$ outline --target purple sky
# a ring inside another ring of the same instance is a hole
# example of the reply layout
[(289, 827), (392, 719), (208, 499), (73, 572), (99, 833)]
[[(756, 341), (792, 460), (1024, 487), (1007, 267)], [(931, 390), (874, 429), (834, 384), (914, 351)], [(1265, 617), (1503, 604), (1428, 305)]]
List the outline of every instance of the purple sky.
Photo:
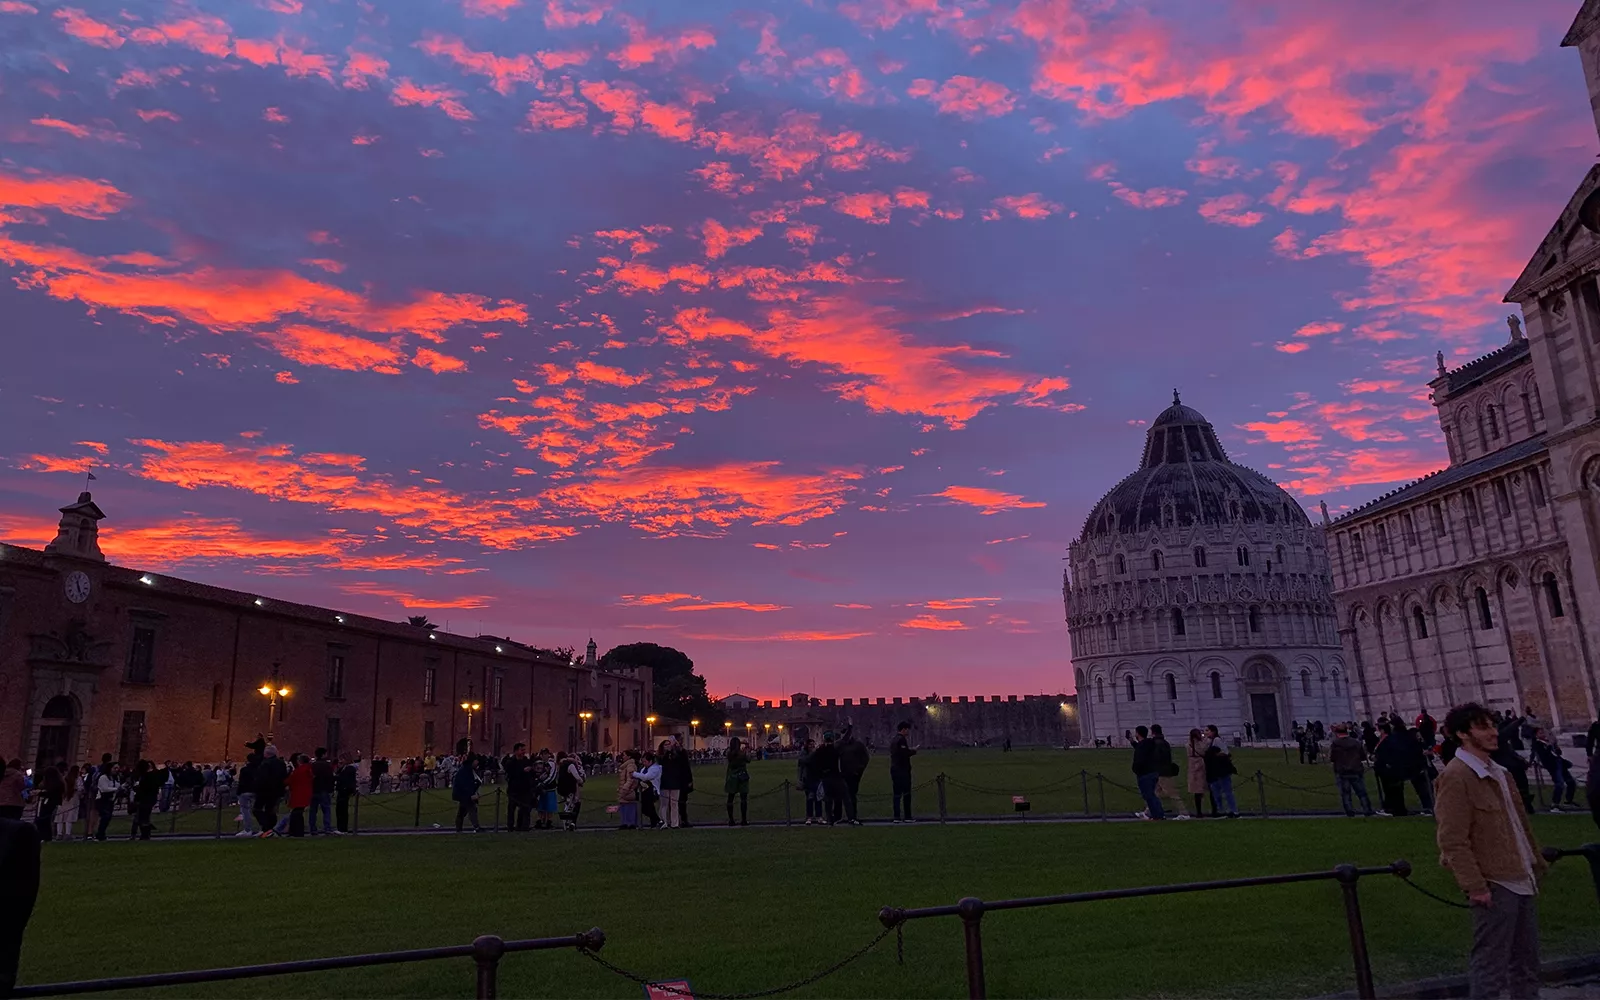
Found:
[(1299, 0), (870, 0), (669, 4), (502, 0), (53, 3), (0, 0), (0, 330), (0, 539), (39, 546), (92, 465), (108, 554), (121, 563), (394, 619), (409, 613), (542, 645), (658, 641), (688, 651), (718, 694), (860, 696), (1050, 692), (1071, 688), (1060, 588), (1064, 548), (1093, 502), (1135, 466), (1145, 424), (1176, 388), (1212, 420), (1232, 456), (1337, 512), (1444, 463), (1426, 387), (1438, 348), (1456, 364), (1505, 340), (1503, 294), (1595, 155), (1577, 54), (1557, 48), (1576, 0), (1303, 3)]

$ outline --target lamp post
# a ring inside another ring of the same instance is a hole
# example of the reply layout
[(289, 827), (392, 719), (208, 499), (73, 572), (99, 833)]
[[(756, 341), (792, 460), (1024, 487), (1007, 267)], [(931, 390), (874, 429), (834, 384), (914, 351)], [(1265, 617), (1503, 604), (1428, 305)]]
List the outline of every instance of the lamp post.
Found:
[(269, 699), (268, 715), (268, 722), (266, 739), (269, 743), (273, 742), (273, 724), (279, 715), (279, 699), (285, 699), (290, 695), (291, 691), (289, 687), (281, 683), (279, 677), (279, 664), (275, 663), (272, 670), (272, 679), (257, 689), (258, 693)]
[(769, 744), (771, 740), (771, 723), (763, 723), (764, 733), (764, 745)]
[(646, 747), (648, 748), (654, 746), (653, 733), (653, 727), (657, 720), (657, 716), (652, 714), (646, 716), (645, 720), (647, 724)]
[(698, 726), (701, 722), (697, 719), (691, 719), (691, 750), (698, 749), (697, 743), (698, 739)]
[(783, 737), (784, 724), (780, 723), (776, 725), (777, 727), (779, 735), (779, 741), (781, 747), (783, 743), (784, 735)]
[(753, 727), (753, 723), (748, 721), (745, 724), (746, 734), (745, 745), (748, 746), (750, 742), (751, 731)]
[(480, 711), (482, 707), (481, 703), (470, 701), (464, 701), (459, 705), (467, 714), (466, 735), (468, 739), (472, 738), (472, 725), (474, 713)]
[(584, 710), (579, 712), (580, 724), (580, 748), (587, 746), (586, 733), (586, 728), (588, 724), (593, 717), (594, 713), (589, 710)]

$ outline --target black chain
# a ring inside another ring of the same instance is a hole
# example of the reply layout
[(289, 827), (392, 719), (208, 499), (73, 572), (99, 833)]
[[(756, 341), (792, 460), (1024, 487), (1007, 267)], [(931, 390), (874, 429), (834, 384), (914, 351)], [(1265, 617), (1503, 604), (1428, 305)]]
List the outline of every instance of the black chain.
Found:
[(1402, 878), (1399, 880), (1426, 896), (1452, 908), (1470, 909), (1470, 904), (1463, 903), (1445, 898), (1413, 882), (1408, 878)]
[[(601, 966), (618, 975), (642, 986), (653, 987), (657, 991), (678, 996), (696, 998), (703, 1000), (751, 1000), (791, 992), (812, 984), (834, 973), (867, 954), (887, 937), (891, 931), (899, 931), (899, 926), (887, 927), (866, 945), (837, 962), (797, 982), (760, 991), (724, 994), (684, 990), (662, 984), (624, 969), (610, 962), (594, 950), (580, 949), (581, 953), (592, 959)], [(897, 933), (897, 947), (903, 965), (903, 947)]]

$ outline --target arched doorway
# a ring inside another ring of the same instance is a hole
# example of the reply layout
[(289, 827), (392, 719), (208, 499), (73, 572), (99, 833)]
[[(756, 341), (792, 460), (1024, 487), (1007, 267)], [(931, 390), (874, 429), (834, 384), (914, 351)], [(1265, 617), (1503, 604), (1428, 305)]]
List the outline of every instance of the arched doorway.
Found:
[(53, 765), (59, 761), (71, 761), (75, 750), (74, 746), (78, 719), (76, 703), (70, 695), (57, 695), (48, 701), (41, 712), (36, 758), (34, 764), (35, 770)]
[(1277, 740), (1282, 738), (1279, 692), (1279, 674), (1272, 664), (1262, 660), (1256, 660), (1246, 666), (1244, 674), (1244, 687), (1258, 739)]

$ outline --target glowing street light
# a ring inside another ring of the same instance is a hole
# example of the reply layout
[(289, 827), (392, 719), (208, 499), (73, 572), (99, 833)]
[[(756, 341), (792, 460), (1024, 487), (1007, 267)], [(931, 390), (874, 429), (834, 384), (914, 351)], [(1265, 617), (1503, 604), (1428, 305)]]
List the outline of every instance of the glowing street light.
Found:
[(698, 731), (698, 726), (701, 720), (695, 719), (691, 719), (691, 749), (697, 749)]
[(286, 699), (291, 693), (291, 689), (279, 681), (279, 665), (275, 663), (273, 667), (271, 680), (265, 683), (257, 689), (258, 693), (267, 698), (269, 702), (266, 740), (270, 743), (273, 739), (272, 731), (274, 722), (281, 715), (280, 706), (280, 699)]
[(580, 720), (580, 746), (586, 744), (586, 735), (585, 728), (590, 721), (594, 718), (594, 713), (589, 710), (583, 710), (578, 713)]
[(646, 741), (646, 747), (653, 746), (653, 727), (657, 720), (657, 716), (653, 714), (646, 716), (645, 720), (647, 724)]
[(460, 707), (467, 713), (467, 723), (466, 728), (467, 736), (470, 738), (472, 734), (472, 728), (473, 714), (481, 710), (482, 704), (471, 700), (460, 703)]

